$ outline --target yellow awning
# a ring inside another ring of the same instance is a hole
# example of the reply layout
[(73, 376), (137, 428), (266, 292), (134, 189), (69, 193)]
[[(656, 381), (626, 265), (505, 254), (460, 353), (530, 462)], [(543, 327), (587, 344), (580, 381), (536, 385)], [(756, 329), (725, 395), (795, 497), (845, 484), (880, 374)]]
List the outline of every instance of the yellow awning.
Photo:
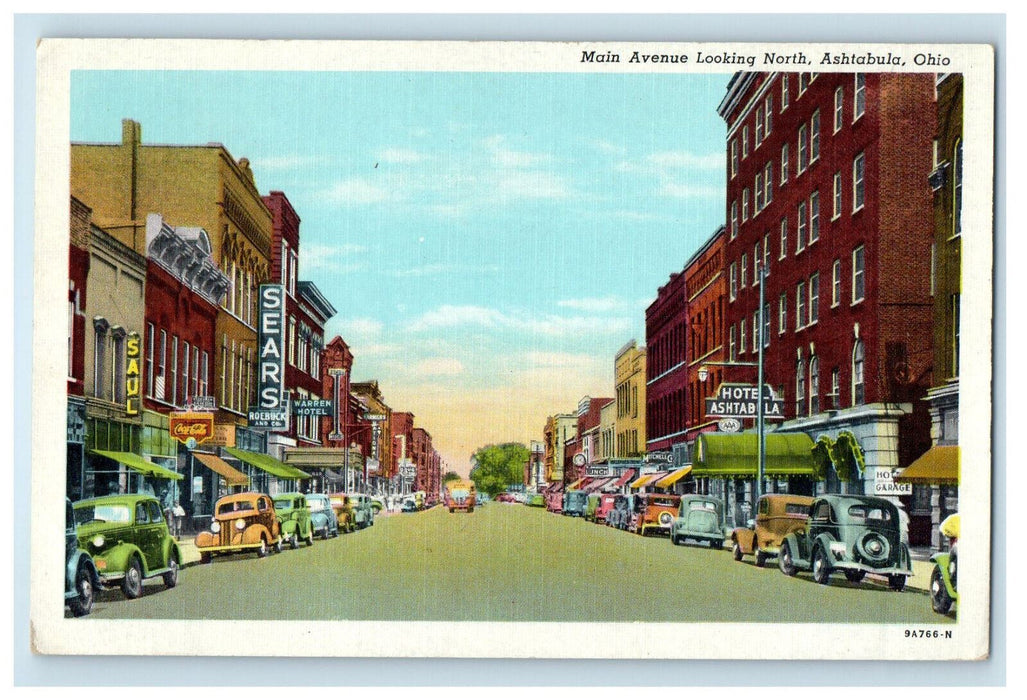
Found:
[(566, 489), (568, 491), (573, 490), (584, 481), (585, 481), (585, 478), (581, 478), (569, 485)]
[(659, 488), (668, 488), (687, 475), (692, 471), (691, 465), (677, 469), (668, 475), (660, 479), (656, 482), (655, 486)]
[(640, 477), (630, 484), (630, 488), (641, 488), (650, 485), (657, 480), (666, 476), (668, 472), (662, 471), (647, 474)]
[(942, 445), (933, 447), (907, 467), (903, 472), (894, 478), (895, 482), (906, 483), (941, 485), (959, 485), (959, 447), (955, 445)]
[(136, 471), (145, 475), (160, 478), (176, 480), (181, 480), (183, 476), (173, 471), (168, 470), (145, 459), (141, 456), (133, 453), (95, 450), (91, 450), (92, 453), (114, 460)]
[(250, 479), (243, 473), (237, 470), (216, 455), (197, 452), (192, 452), (193, 456), (210, 469), (221, 476), (224, 477), (228, 486), (245, 486), (250, 483)]

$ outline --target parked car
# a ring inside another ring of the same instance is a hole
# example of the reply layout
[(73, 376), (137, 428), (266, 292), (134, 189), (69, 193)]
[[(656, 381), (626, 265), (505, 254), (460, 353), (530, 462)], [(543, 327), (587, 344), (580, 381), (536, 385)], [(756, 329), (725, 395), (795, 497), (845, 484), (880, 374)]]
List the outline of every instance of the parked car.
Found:
[(99, 576), (91, 554), (79, 545), (73, 508), (71, 500), (66, 498), (66, 563), (65, 604), (68, 605), (73, 615), (77, 617), (88, 615), (92, 608), (96, 591), (100, 586)]
[(562, 513), (563, 507), (563, 492), (560, 491), (547, 493), (546, 498), (546, 507), (548, 511), (556, 513)]
[(607, 515), (606, 524), (621, 530), (627, 530), (634, 507), (635, 495), (626, 495), (622, 494), (616, 496), (612, 507)]
[(403, 501), (401, 508), (401, 512), (406, 513), (416, 513), (418, 509), (414, 500), (408, 498)]
[[(350, 502), (352, 506), (354, 526), (358, 529), (363, 529), (367, 527), (373, 526), (375, 513), (371, 504), (371, 498), (363, 494), (350, 494)], [(418, 506), (418, 510), (422, 509), (418, 503), (415, 495), (414, 501)]]
[(750, 521), (746, 527), (735, 528), (731, 533), (733, 556), (736, 561), (741, 561), (745, 555), (753, 555), (756, 567), (762, 567), (767, 559), (778, 556), (781, 545), (787, 535), (805, 528), (809, 517), (809, 509), (813, 501), (813, 497), (787, 494), (765, 494), (758, 499), (755, 519)]
[(182, 557), (180, 549), (170, 533), (159, 502), (155, 497), (145, 494), (122, 494), (83, 500), (73, 504), (73, 508), (79, 546), (91, 555), (102, 586), (119, 584), (126, 598), (137, 598), (142, 594), (144, 578), (162, 577), (165, 587), (172, 588), (177, 585)]
[(339, 528), (340, 532), (348, 533), (353, 531), (355, 527), (352, 504), (348, 495), (343, 493), (336, 493), (329, 496), (334, 511), (338, 520)]
[(562, 511), (563, 515), (575, 517), (583, 517), (587, 503), (588, 493), (582, 490), (573, 490), (564, 494), (562, 506)]
[(225, 496), (217, 501), (209, 531), (201, 532), (195, 537), (195, 544), (200, 554), (200, 563), (208, 563), (214, 555), (229, 554), (245, 551), (255, 551), (259, 557), (265, 557), (272, 548), (277, 552), (281, 552), (283, 543), (281, 522), (275, 511), (271, 497), (263, 493), (244, 492)]
[(339, 536), (339, 522), (329, 497), (325, 494), (307, 494), (306, 499), (310, 512), (311, 523), (314, 531), (324, 539)]
[(633, 532), (643, 536), (654, 533), (668, 535), (671, 526), (679, 508), (680, 496), (676, 494), (651, 493), (636, 496), (630, 527)]
[(494, 500), (498, 503), (516, 503), (516, 500), (513, 495), (509, 493), (504, 492), (498, 494)]
[(881, 497), (846, 495), (828, 495), (815, 499), (810, 508), (810, 517), (806, 528), (788, 534), (781, 545), (779, 563), (781, 572), (794, 576), (798, 570), (811, 570), (816, 583), (827, 584), (833, 571), (841, 570), (850, 582), (859, 583), (867, 573), (886, 575), (892, 590), (901, 591), (912, 572), (908, 547), (903, 543), (898, 510), (892, 502)]
[(384, 508), (384, 504), (381, 499), (377, 498), (371, 498), (370, 503), (376, 517)]
[(706, 495), (689, 494), (681, 496), (678, 515), (672, 522), (670, 532), (670, 541), (675, 545), (680, 545), (690, 539), (697, 542), (706, 542), (714, 549), (722, 549), (725, 539), (724, 526), (725, 525), (723, 500)]
[(939, 529), (942, 534), (950, 538), (950, 549), (946, 552), (937, 552), (931, 556), (931, 560), (935, 565), (932, 571), (932, 577), (930, 583), (930, 593), (932, 609), (939, 614), (947, 614), (954, 603), (958, 604), (957, 573), (959, 527), (960, 518), (958, 514), (953, 514), (946, 518), (940, 525)]
[(546, 503), (545, 498), (542, 494), (538, 493), (534, 493), (529, 495), (528, 501), (526, 505), (533, 507), (545, 507)]
[(605, 522), (607, 515), (614, 505), (616, 494), (593, 493), (589, 495), (588, 503), (586, 507), (585, 519), (595, 523)]
[(311, 519), (311, 513), (304, 494), (296, 493), (284, 493), (274, 496), (274, 507), (281, 523), (282, 538), (290, 544), (292, 549), (297, 549), (301, 540), (309, 546), (313, 546), (314, 541), (313, 527)]

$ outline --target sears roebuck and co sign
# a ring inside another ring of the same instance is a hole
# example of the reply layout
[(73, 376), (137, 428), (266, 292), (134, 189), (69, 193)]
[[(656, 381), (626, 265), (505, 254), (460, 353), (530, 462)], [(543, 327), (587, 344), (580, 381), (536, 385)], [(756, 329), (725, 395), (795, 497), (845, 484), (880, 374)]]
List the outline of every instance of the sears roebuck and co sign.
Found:
[(248, 412), (249, 427), (273, 430), (287, 430), (289, 425), (288, 401), (284, 395), (284, 359), (285, 331), (284, 286), (280, 284), (261, 284), (259, 290), (258, 347), (258, 389), (257, 406), (251, 406)]

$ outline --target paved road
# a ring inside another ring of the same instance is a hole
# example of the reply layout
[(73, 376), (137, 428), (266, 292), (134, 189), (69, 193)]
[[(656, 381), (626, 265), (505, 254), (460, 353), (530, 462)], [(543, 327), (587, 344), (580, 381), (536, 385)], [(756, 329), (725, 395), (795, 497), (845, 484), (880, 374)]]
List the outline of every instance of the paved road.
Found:
[(186, 567), (175, 590), (165, 590), (159, 581), (147, 583), (143, 598), (126, 602), (118, 590), (99, 594), (92, 618), (438, 620), (563, 621), (691, 621), (940, 623), (955, 619), (934, 614), (924, 592), (913, 589), (899, 594), (875, 583), (853, 585), (837, 574), (829, 587), (816, 584), (805, 574), (789, 579), (774, 567), (761, 569), (733, 561), (729, 550), (715, 551), (699, 546), (674, 547), (664, 538), (642, 537), (528, 507), (493, 503), (470, 514), (451, 514), (442, 509), (380, 518), (372, 528), (259, 560), (253, 554), (215, 559), (211, 564)]

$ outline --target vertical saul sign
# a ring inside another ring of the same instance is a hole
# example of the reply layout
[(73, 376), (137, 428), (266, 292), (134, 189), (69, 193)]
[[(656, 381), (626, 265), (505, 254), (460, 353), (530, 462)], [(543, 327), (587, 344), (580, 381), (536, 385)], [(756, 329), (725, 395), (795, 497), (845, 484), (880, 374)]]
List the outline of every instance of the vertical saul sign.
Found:
[(279, 284), (262, 284), (259, 289), (258, 346), (258, 389), (257, 406), (250, 407), (248, 417), (249, 427), (273, 430), (288, 430), (288, 407), (283, 388), (284, 382), (284, 286)]

